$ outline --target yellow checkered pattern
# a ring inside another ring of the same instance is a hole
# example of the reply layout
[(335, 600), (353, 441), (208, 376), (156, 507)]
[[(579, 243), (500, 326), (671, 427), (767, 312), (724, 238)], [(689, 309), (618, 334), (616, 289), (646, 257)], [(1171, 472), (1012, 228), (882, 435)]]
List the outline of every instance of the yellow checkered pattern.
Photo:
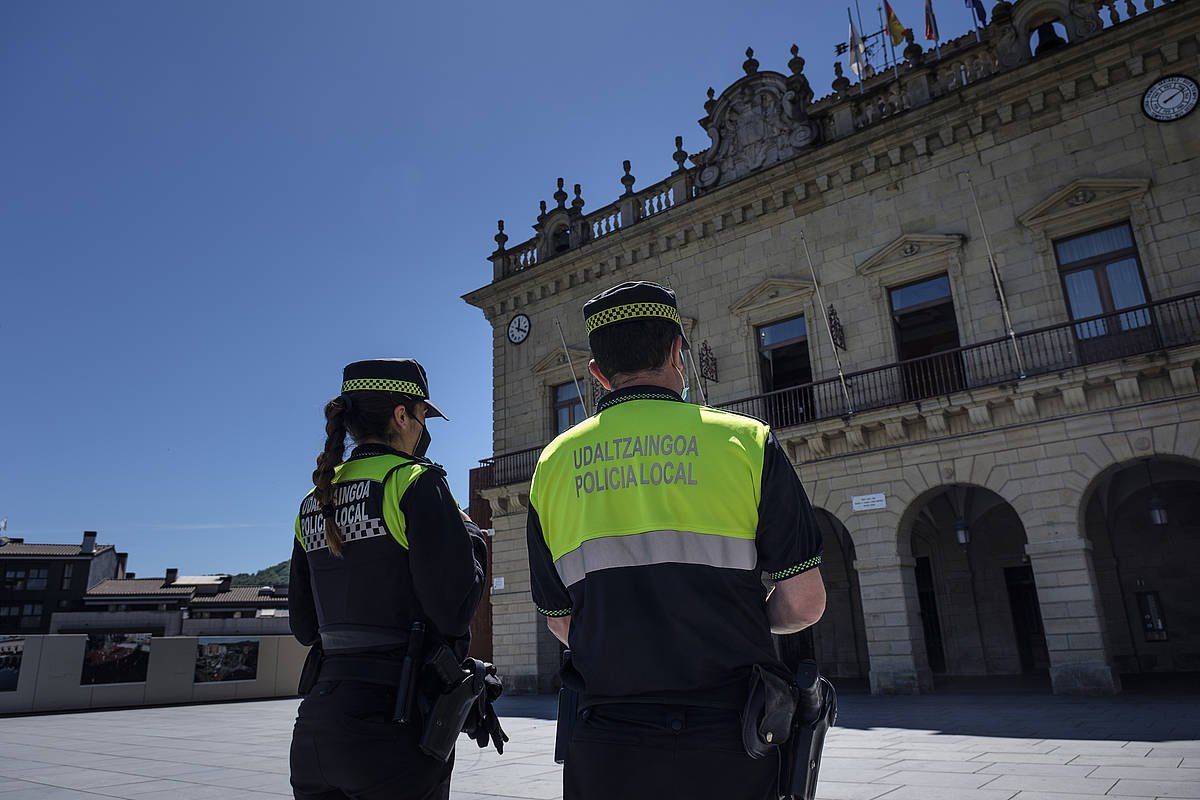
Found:
[(585, 319), (585, 327), (588, 334), (605, 325), (637, 318), (658, 317), (667, 319), (681, 325), (681, 320), (677, 311), (674, 307), (666, 304), (645, 302), (639, 302), (610, 308), (599, 312)]
[(426, 396), (418, 384), (412, 382), (392, 379), (372, 378), (346, 380), (342, 386), (342, 392), (369, 390), (389, 391), (407, 394), (422, 398)]

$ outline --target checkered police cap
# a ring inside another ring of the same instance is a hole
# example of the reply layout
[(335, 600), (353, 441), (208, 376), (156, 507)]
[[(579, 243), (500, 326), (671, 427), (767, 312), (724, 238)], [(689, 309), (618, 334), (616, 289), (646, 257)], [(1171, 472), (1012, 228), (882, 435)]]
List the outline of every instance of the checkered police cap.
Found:
[(428, 381), (424, 368), (414, 359), (373, 359), (354, 362), (346, 366), (343, 371), (342, 394), (357, 391), (385, 391), (399, 393), (425, 402), (428, 415), (446, 418), (444, 414), (430, 402)]
[(637, 319), (654, 318), (665, 319), (679, 326), (680, 334), (684, 336), (684, 346), (689, 347), (677, 306), (676, 296), (673, 291), (656, 283), (645, 281), (634, 281), (620, 284), (602, 292), (585, 303), (583, 308), (585, 328), (589, 336), (605, 326)]

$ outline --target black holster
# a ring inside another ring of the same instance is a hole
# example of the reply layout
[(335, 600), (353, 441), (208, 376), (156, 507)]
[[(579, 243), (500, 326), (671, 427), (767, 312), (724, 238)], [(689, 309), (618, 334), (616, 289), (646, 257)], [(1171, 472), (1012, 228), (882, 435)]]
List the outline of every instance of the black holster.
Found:
[(805, 660), (799, 663), (795, 680), (799, 693), (789, 743), (782, 751), (780, 794), (782, 800), (814, 800), (822, 752), (826, 733), (836, 723), (837, 704), (836, 691), (830, 682), (820, 675), (815, 661)]
[(324, 654), (321, 642), (319, 638), (309, 649), (301, 670), (296, 693), (301, 696), (306, 696), (311, 690), (317, 681), (324, 658)]
[(567, 674), (572, 671), (571, 657), (570, 650), (565, 650), (562, 655), (562, 663), (561, 674), (563, 682), (559, 692), (557, 721), (554, 754), (554, 762), (562, 765), (566, 763), (569, 747), (578, 715), (579, 697), (579, 692), (568, 683)]
[(459, 734), (486, 687), (487, 665), (475, 659), (468, 658), (460, 664), (447, 647), (441, 647), (426, 666), (436, 685), (441, 683), (441, 690), (433, 699), (432, 705), (425, 715), (424, 726), (419, 743), (420, 750), (445, 762), (452, 753)]

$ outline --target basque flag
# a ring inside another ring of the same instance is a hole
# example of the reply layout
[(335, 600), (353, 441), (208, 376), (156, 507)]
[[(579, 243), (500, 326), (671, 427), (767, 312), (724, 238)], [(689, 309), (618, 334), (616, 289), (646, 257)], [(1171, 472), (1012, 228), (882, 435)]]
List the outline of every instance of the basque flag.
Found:
[(981, 0), (963, 0), (967, 8), (972, 10), (982, 26), (987, 24), (986, 12), (982, 3)]
[(925, 5), (925, 39), (931, 41), (940, 41), (940, 37), (938, 29), (936, 17), (932, 5), (932, 0), (926, 0)]

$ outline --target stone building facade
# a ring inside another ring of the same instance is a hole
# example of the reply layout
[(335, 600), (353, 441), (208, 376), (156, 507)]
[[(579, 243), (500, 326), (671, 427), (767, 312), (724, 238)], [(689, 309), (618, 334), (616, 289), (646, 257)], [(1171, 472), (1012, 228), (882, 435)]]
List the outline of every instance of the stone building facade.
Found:
[(740, 78), (705, 103), (706, 150), (688, 154), (677, 139), (674, 173), (640, 191), (627, 163), (620, 199), (592, 213), (559, 182), (552, 205), (543, 204), (532, 239), (511, 247), (501, 223), (491, 283), (465, 296), (493, 323), (494, 456), (482, 462), (481, 479), (494, 516), (494, 573), (505, 580), (493, 593), (494, 659), (520, 690), (552, 689), (559, 650), (530, 601), (524, 535), (529, 477), (539, 448), (595, 405), (592, 385), (575, 401), (572, 376), (585, 376), (588, 352), (579, 310), (586, 298), (623, 279), (654, 279), (676, 288), (709, 403), (767, 419), (791, 455), (822, 522), (829, 607), (815, 634), (825, 671), (880, 692), (928, 692), (939, 677), (1034, 675), (1065, 693), (1114, 693), (1129, 676), (1200, 672), (1200, 605), (1187, 588), (1200, 565), (1200, 393), (1200, 113), (1162, 122), (1144, 111), (1144, 99), (1166, 76), (1200, 77), (1200, 4), (1019, 0), (995, 3), (986, 28), (942, 45), (940, 59), (910, 42), (900, 67), (853, 84), (839, 72), (831, 94), (816, 99), (795, 49), (784, 72), (765, 70), (750, 51)]

